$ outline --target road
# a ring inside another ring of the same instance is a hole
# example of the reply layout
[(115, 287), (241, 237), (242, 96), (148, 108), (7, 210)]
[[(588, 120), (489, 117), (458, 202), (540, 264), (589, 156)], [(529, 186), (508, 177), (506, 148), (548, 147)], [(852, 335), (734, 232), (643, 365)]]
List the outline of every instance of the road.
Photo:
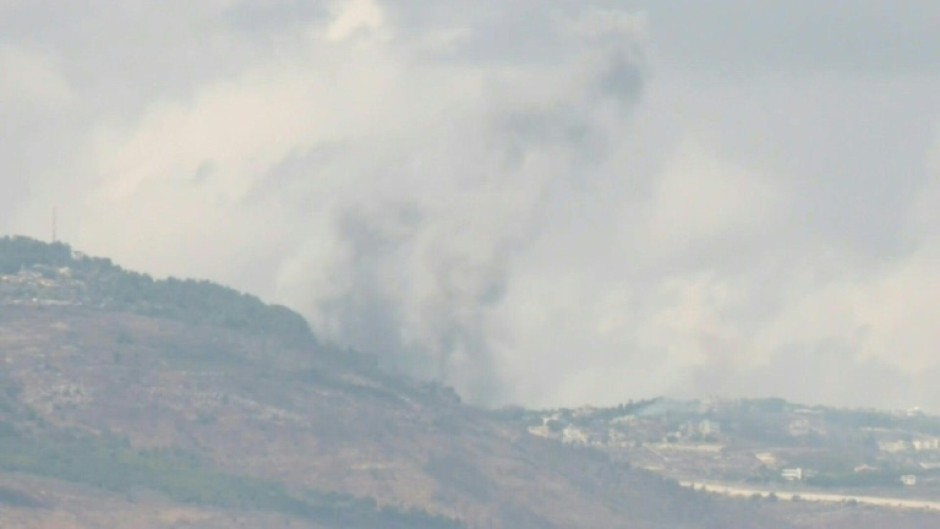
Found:
[(854, 501), (858, 503), (882, 507), (923, 510), (940, 511), (940, 501), (895, 498), (878, 496), (854, 495), (800, 491), (784, 491), (741, 487), (717, 483), (709, 483), (689, 481), (679, 481), (681, 486), (727, 496), (738, 497), (751, 497), (755, 495), (767, 496), (771, 493), (775, 494), (778, 499), (788, 501), (794, 500), (832, 503), (840, 503)]

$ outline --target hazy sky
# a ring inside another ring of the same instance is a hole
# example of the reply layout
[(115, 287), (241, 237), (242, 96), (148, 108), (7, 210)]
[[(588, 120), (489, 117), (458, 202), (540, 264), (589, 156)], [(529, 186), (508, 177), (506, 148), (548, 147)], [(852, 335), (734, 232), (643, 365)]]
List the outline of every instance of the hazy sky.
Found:
[(918, 405), (940, 411), (940, 2), (755, 1), (334, 0), (89, 1), (0, 0), (0, 231), (49, 238), (51, 210), (58, 209), (60, 235), (73, 246), (152, 274), (210, 278), (288, 305), (305, 314), (321, 337), (378, 353), (386, 363), (421, 376), (442, 377), (473, 402), (539, 405), (606, 404), (661, 394), (680, 396), (781, 396), (806, 402), (887, 407)]

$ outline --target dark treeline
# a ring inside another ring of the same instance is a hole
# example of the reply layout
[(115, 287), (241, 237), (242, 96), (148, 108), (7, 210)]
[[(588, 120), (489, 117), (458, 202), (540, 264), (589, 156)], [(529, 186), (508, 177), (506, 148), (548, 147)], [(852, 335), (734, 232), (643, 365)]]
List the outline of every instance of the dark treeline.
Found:
[[(314, 343), (314, 337), (306, 321), (298, 314), (285, 307), (266, 304), (256, 297), (206, 281), (173, 278), (155, 279), (148, 275), (125, 270), (108, 259), (88, 257), (72, 251), (69, 245), (62, 243), (46, 243), (25, 237), (2, 237), (0, 241), (0, 274), (13, 275), (32, 270), (54, 281), (66, 267), (69, 281), (76, 282), (82, 286), (77, 301), (102, 308), (126, 310), (145, 315), (173, 319), (195, 324), (205, 324), (268, 334), (299, 345)], [(41, 297), (42, 292), (28, 292), (34, 297)]]

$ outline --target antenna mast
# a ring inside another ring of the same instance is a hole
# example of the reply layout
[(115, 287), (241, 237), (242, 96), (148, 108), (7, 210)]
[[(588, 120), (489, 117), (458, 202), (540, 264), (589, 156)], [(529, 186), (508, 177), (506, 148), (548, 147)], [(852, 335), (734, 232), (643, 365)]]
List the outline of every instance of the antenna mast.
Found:
[(52, 213), (52, 243), (57, 243), (57, 208), (54, 207)]

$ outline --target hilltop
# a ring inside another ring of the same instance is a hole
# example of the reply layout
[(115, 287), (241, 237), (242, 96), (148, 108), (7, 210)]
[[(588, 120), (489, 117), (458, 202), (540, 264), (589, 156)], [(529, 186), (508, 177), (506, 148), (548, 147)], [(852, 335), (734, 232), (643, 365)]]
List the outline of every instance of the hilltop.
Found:
[[(689, 489), (628, 453), (617, 453), (592, 443), (588, 425), (641, 414), (644, 406), (623, 407), (577, 425), (573, 411), (486, 410), (464, 405), (450, 388), (382, 373), (368, 357), (320, 342), (299, 314), (210, 282), (173, 279), (159, 280), (120, 268), (107, 259), (88, 257), (63, 244), (48, 244), (25, 238), (0, 238), (0, 417), (0, 520), (15, 527), (138, 527), (481, 528), (794, 528), (879, 526), (918, 527), (937, 515), (856, 507), (836, 515), (817, 506), (724, 498)], [(585, 442), (567, 442), (554, 434), (574, 429), (584, 435)]]
[(183, 280), (172, 278), (156, 280), (149, 275), (126, 270), (114, 264), (110, 259), (90, 257), (63, 243), (45, 243), (25, 237), (2, 237), (0, 241), (0, 300), (7, 304), (28, 303), (47, 305), (78, 306), (124, 312), (197, 324), (208, 324), (266, 334), (293, 343), (313, 342), (313, 335), (303, 317), (285, 307), (264, 304), (260, 299), (207, 281)]

